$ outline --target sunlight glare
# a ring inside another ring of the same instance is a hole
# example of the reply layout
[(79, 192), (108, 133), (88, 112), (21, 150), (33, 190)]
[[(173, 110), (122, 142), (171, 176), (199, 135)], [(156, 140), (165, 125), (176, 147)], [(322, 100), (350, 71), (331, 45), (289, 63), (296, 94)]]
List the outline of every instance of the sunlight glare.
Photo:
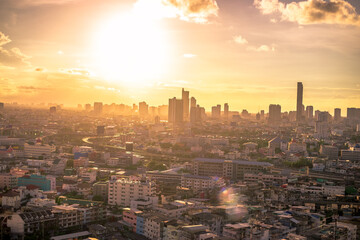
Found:
[(97, 34), (95, 42), (95, 62), (99, 72), (103, 76), (109, 81), (121, 83), (126, 85), (149, 84), (163, 73), (167, 69), (166, 65), (167, 59), (167, 44), (165, 33), (160, 24), (160, 19), (154, 19), (139, 15), (135, 11), (129, 15), (117, 16), (107, 21), (101, 28), (100, 32)]

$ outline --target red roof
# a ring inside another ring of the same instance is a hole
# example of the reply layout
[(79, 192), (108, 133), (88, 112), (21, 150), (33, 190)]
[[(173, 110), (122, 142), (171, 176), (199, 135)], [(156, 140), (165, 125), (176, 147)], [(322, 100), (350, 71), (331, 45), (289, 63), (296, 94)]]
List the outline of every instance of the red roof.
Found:
[(35, 185), (31, 184), (27, 185), (26, 186), (27, 190), (32, 190), (39, 189), (39, 187)]

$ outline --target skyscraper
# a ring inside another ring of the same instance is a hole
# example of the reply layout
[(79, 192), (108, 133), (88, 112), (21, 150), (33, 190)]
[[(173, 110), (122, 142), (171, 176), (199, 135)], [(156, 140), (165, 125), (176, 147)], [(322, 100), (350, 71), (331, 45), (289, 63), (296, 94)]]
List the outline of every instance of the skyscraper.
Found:
[(191, 102), (190, 106), (192, 107), (196, 107), (196, 98), (195, 97), (191, 97)]
[(313, 117), (313, 106), (307, 106), (306, 109), (306, 118), (308, 119), (312, 119)]
[(334, 120), (335, 122), (339, 122), (341, 119), (341, 109), (339, 108), (335, 108), (334, 111)]
[(229, 106), (228, 103), (225, 103), (224, 106), (224, 118), (227, 119), (228, 119), (229, 110)]
[(189, 116), (189, 91), (185, 91), (183, 87), (182, 89), (182, 99), (183, 103), (182, 101), (183, 107), (183, 118), (186, 120), (188, 120)]
[(98, 115), (101, 114), (102, 114), (103, 108), (103, 103), (101, 102), (94, 102), (94, 113)]
[(145, 103), (147, 102), (142, 101), (144, 102), (139, 102), (139, 116), (142, 117), (146, 117), (148, 114), (148, 104)]
[(269, 118), (268, 120), (269, 124), (279, 124), (281, 121), (281, 106), (279, 105), (272, 104), (270, 105), (269, 106)]
[(301, 122), (303, 118), (302, 115), (304, 114), (302, 113), (303, 107), (303, 86), (302, 82), (298, 82), (297, 85), (297, 104), (296, 120), (297, 122)]
[(212, 118), (217, 119), (219, 119), (221, 116), (221, 105), (216, 105), (218, 106), (213, 106), (212, 109), (212, 113), (211, 111), (212, 117)]
[(179, 124), (183, 122), (183, 100), (181, 99), (176, 99), (175, 97), (171, 99), (169, 99), (168, 112), (168, 122), (170, 123)]

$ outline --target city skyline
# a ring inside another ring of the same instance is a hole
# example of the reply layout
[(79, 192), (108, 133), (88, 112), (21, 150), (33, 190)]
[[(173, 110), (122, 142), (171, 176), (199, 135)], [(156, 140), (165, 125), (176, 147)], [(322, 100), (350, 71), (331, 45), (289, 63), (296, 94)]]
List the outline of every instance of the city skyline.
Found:
[[(247, 109), (251, 112), (257, 112), (271, 104), (279, 104), (287, 111), (296, 109), (294, 101), (288, 101), (296, 92), (295, 82), (302, 82), (306, 87), (304, 105), (313, 105), (318, 109), (330, 111), (337, 106), (344, 112), (347, 107), (359, 107), (359, 70), (357, 66), (359, 59), (359, 1), (337, 1), (309, 0), (305, 1), (251, 0), (242, 1), (202, 0), (196, 6), (187, 1), (161, 1), (155, 0), (88, 2), (81, 0), (54, 1), (50, 0), (22, 1), (1, 1), (0, 28), (0, 56), (1, 86), (0, 101), (5, 102), (59, 102), (69, 105), (99, 101), (106, 103), (116, 102), (128, 104), (144, 101), (151, 105), (164, 104), (164, 100), (178, 95), (178, 89), (183, 87), (196, 96), (200, 104), (208, 109), (219, 103), (228, 103), (234, 109)], [(316, 13), (319, 18), (312, 17)]]

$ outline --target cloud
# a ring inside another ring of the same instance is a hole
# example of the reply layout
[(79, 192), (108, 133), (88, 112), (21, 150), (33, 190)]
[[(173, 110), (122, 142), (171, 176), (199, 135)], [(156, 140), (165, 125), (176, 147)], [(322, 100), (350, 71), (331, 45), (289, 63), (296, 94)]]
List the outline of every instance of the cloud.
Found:
[(197, 56), (197, 55), (189, 53), (187, 53), (183, 55), (183, 57), (188, 58), (193, 58)]
[(254, 0), (254, 5), (264, 14), (275, 14), (279, 15), (281, 21), (286, 21), (295, 22), (301, 25), (312, 24), (322, 24), (320, 23), (331, 24), (354, 25), (360, 26), (360, 17), (357, 13), (354, 6), (353, 6), (348, 2), (344, 0), (332, 0), (328, 1), (322, 0), (309, 0), (297, 2), (291, 2), (287, 4), (282, 2), (278, 0)]
[(0, 47), (10, 42), (11, 42), (10, 38), (4, 34), (5, 33), (0, 32)]
[(89, 76), (93, 74), (88, 70), (86, 69), (77, 68), (72, 68), (68, 69), (60, 69), (58, 70), (62, 73), (71, 74), (78, 75)]
[(18, 86), (17, 89), (29, 91), (45, 91), (43, 90), (47, 91), (52, 89), (49, 88), (38, 87), (32, 86)]
[(269, 47), (271, 46), (266, 45), (262, 45), (258, 47), (255, 47), (251, 46), (246, 49), (249, 51), (264, 52), (268, 52), (275, 51), (275, 47), (273, 46)]
[(237, 36), (236, 36), (233, 38), (236, 43), (241, 44), (247, 44), (248, 42), (246, 39), (239, 35)]
[(138, 13), (139, 15), (156, 18), (178, 18), (184, 21), (199, 23), (208, 23), (210, 18), (218, 16), (218, 11), (219, 9), (216, 0), (138, 0), (134, 6), (134, 11)]
[(30, 66), (30, 62), (28, 62), (29, 56), (25, 55), (19, 48), (15, 47), (8, 49), (4, 48), (5, 45), (11, 42), (11, 39), (7, 36), (1, 32), (0, 33), (0, 64), (3, 65), (10, 67)]
[[(270, 46), (266, 45), (260, 45), (259, 47), (253, 46), (249, 46), (245, 49), (249, 51), (262, 52), (266, 52), (275, 51), (275, 49), (274, 45)], [(240, 35), (233, 37), (234, 42), (241, 45), (248, 45), (248, 41), (243, 37)]]

